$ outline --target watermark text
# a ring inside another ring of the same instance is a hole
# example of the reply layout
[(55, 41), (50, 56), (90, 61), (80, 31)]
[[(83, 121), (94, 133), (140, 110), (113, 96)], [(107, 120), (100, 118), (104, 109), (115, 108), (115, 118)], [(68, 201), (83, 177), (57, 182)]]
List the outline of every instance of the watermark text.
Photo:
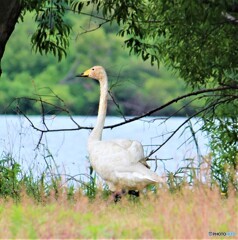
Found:
[(208, 234), (210, 237), (215, 236), (213, 237), (217, 236), (221, 236), (232, 237), (236, 236), (236, 232), (214, 232), (210, 231), (209, 233), (208, 231)]

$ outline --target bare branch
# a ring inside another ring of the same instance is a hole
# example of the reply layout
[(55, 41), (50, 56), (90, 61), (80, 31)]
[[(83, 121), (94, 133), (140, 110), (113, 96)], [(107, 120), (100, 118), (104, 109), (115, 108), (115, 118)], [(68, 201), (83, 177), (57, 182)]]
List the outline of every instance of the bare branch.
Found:
[(224, 99), (211, 104), (197, 112), (188, 118), (173, 131), (169, 137), (160, 145), (156, 149), (151, 151), (150, 154), (145, 158), (149, 159), (151, 156), (165, 145), (178, 131), (193, 118), (208, 110), (212, 108), (214, 108), (219, 105), (235, 99), (238, 98), (233, 96), (232, 98), (228, 99)]
[(183, 99), (185, 99), (189, 97), (198, 95), (200, 94), (213, 92), (229, 90), (233, 89), (235, 89), (230, 86), (223, 86), (225, 87), (220, 87), (216, 88), (199, 90), (194, 92), (183, 95), (177, 98), (173, 99), (165, 104), (159, 107), (147, 112), (147, 113), (141, 115), (133, 118), (131, 118), (123, 122), (117, 124), (106, 126), (104, 127), (106, 128), (110, 128), (112, 129), (119, 126), (135, 121), (145, 117), (150, 116), (155, 113), (167, 107), (172, 104), (177, 102)]
[[(234, 89), (233, 87), (229, 86), (225, 86), (223, 87), (214, 88), (210, 89), (206, 89), (195, 91), (191, 93), (186, 94), (174, 99), (159, 107), (151, 110), (144, 114), (128, 119), (125, 120), (116, 124), (110, 125), (104, 127), (105, 129), (108, 128), (112, 129), (138, 120), (151, 115), (179, 101), (190, 97), (199, 95), (205, 93), (209, 93), (213, 92), (229, 90)], [(26, 118), (30, 123), (35, 130), (42, 132), (51, 132), (68, 131), (72, 131), (86, 129), (90, 130), (93, 127), (80, 126), (73, 118), (66, 107), (64, 106), (63, 108), (54, 104), (48, 102), (42, 99), (41, 100), (41, 104), (46, 104), (57, 109), (58, 111), (67, 113), (67, 114), (77, 127), (73, 128), (69, 128), (53, 129), (47, 128), (49, 129), (41, 129), (33, 125), (28, 116)], [(39, 101), (39, 99), (32, 98), (26, 97), (22, 97), (20, 98), (16, 98), (15, 100), (25, 99), (31, 101)], [(53, 96), (56, 97), (62, 102), (64, 101), (61, 99), (56, 95)], [(204, 95), (203, 98), (206, 97), (211, 97), (211, 95), (207, 96), (208, 95)], [(20, 113), (26, 116), (19, 108)]]
[(126, 118), (121, 109), (120, 106), (116, 101), (113, 95), (112, 96), (112, 92), (109, 90), (108, 92), (113, 102), (116, 106), (119, 114), (122, 116), (125, 121), (126, 121)]
[(82, 32), (76, 35), (78, 36), (75, 38), (77, 38), (82, 35), (87, 33), (95, 31), (102, 27), (103, 25), (111, 21), (112, 20), (107, 20), (103, 22), (97, 25), (99, 26), (92, 28), (88, 30), (83, 29), (83, 32)]
[[(37, 147), (38, 147), (42, 139), (44, 134), (49, 132), (72, 131), (80, 130), (84, 129), (91, 130), (93, 127), (80, 126), (74, 119), (67, 108), (67, 107), (62, 99), (51, 91), (53, 95), (44, 95), (49, 97), (54, 97), (58, 99), (63, 106), (58, 106), (52, 103), (45, 101), (41, 96), (37, 95), (37, 98), (30, 98), (26, 97), (22, 98), (15, 98), (19, 103), (17, 107), (18, 112), (24, 116), (28, 121), (33, 129), (40, 132), (40, 138), (38, 142)], [(190, 100), (188, 104), (198, 99), (210, 97), (215, 97), (220, 96), (220, 94), (212, 95), (210, 93), (236, 89), (236, 87), (230, 86), (225, 86), (211, 89), (205, 89), (186, 94), (171, 100), (165, 104), (146, 113), (136, 117), (128, 119), (126, 119), (124, 115), (124, 121), (113, 125), (110, 125), (103, 127), (112, 129), (138, 120), (151, 115), (177, 102), (190, 97), (196, 96), (195, 99)], [(45, 107), (47, 105), (54, 108), (59, 112), (62, 112), (67, 114), (72, 122), (77, 126), (73, 128), (68, 128), (52, 129), (48, 127), (45, 118), (46, 114)], [(186, 119), (177, 129), (169, 133), (169, 137), (160, 145), (147, 156), (147, 160), (156, 152), (162, 147), (187, 123), (193, 118), (197, 116), (202, 113), (206, 112), (208, 110), (214, 111), (214, 108), (218, 105), (224, 103), (233, 99), (237, 99), (238, 97), (237, 95), (228, 94), (224, 94), (221, 100), (218, 99), (207, 106), (198, 111), (191, 116)], [(37, 127), (31, 120), (20, 108), (19, 104), (22, 99), (30, 101), (39, 102), (41, 107), (41, 113), (43, 128)], [(113, 97), (112, 98), (113, 100), (119, 110), (120, 110), (120, 107)], [(166, 122), (172, 115), (165, 119)]]

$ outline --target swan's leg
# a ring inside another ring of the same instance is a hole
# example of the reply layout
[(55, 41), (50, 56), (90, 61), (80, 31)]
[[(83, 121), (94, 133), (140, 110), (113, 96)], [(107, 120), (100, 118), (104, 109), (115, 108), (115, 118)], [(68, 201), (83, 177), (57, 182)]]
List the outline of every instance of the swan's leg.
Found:
[(127, 194), (127, 193), (131, 196), (129, 197), (133, 197), (138, 198), (140, 196), (140, 192), (137, 190), (130, 190), (127, 192), (126, 190), (122, 190), (120, 191), (116, 191), (112, 193), (112, 196), (115, 203), (119, 202), (121, 200), (122, 196)]
[(119, 202), (121, 199), (121, 193), (120, 192), (117, 192), (113, 193), (113, 198), (115, 203)]
[(112, 195), (115, 203), (119, 202), (122, 197), (122, 196), (126, 194), (126, 191), (124, 190), (120, 190), (122, 191), (117, 191), (113, 192), (113, 194)]
[(130, 196), (139, 197), (140, 196), (140, 192), (137, 190), (129, 190), (128, 193)]

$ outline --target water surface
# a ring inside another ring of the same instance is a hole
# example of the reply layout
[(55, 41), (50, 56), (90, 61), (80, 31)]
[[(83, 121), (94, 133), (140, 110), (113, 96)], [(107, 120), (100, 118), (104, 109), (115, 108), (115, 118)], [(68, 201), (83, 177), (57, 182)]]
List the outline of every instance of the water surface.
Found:
[[(25, 169), (32, 169), (35, 174), (42, 172), (46, 167), (46, 161), (54, 166), (54, 161), (57, 167), (54, 167), (52, 171), (63, 173), (71, 175), (84, 174), (89, 172), (89, 165), (87, 157), (87, 140), (90, 130), (67, 131), (47, 133), (43, 135), (38, 148), (36, 148), (39, 142), (40, 136), (40, 132), (33, 128), (28, 120), (23, 116), (2, 115), (0, 118), (0, 153), (2, 157), (7, 154), (11, 154)], [(179, 127), (187, 118), (170, 118), (166, 122), (164, 118), (149, 117), (112, 129), (105, 129), (103, 133), (103, 139), (124, 138), (132, 139), (140, 141), (144, 146), (144, 150), (146, 155), (155, 149), (167, 139), (175, 129)], [(166, 170), (174, 171), (180, 167), (186, 165), (185, 159), (198, 159), (198, 152), (192, 137), (191, 131), (186, 124), (159, 150), (152, 156), (163, 160), (158, 162), (158, 167), (156, 171), (160, 174)], [(51, 129), (55, 129), (76, 128), (75, 124), (66, 116), (54, 117), (56, 116), (47, 116), (45, 120), (47, 125)], [(95, 123), (96, 117), (78, 116), (73, 116), (74, 120), (81, 126), (90, 127)], [(204, 155), (208, 153), (207, 142), (205, 137), (199, 132), (196, 135), (196, 139), (199, 145), (200, 154)], [(31, 116), (29, 118), (35, 126), (43, 129), (42, 120), (40, 116)], [(106, 125), (112, 125), (123, 121), (123, 118), (113, 117), (107, 117), (106, 121)], [(201, 126), (196, 120), (192, 120), (192, 129), (196, 132)], [(155, 164), (152, 160), (149, 165), (155, 170)]]

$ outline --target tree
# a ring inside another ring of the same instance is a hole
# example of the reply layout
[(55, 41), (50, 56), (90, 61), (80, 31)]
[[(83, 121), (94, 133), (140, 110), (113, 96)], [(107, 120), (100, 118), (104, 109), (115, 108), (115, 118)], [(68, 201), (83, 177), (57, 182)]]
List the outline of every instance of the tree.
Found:
[(6, 44), (8, 40), (14, 29), (16, 23), (20, 15), (21, 11), (21, 5), (19, 1), (17, 0), (11, 0), (7, 1), (2, 1), (0, 2), (1, 6), (0, 11), (0, 76), (2, 72), (1, 67), (1, 60), (3, 56)]
[[(65, 54), (66, 56), (66, 50), (68, 46), (69, 41), (68, 37), (70, 32), (70, 28), (63, 18), (66, 10), (71, 1), (63, 0), (60, 1), (56, 0), (9, 0), (1, 0), (0, 19), (0, 62), (3, 56), (6, 44), (13, 31), (15, 26), (19, 19), (24, 20), (24, 14), (28, 11), (36, 11), (35, 20), (38, 24), (35, 32), (32, 37), (32, 45), (36, 52), (44, 53), (46, 54), (50, 52), (57, 56), (60, 61)], [(1, 75), (2, 71), (0, 63), (0, 75)]]
[[(221, 185), (224, 191), (226, 191), (230, 180), (237, 189), (237, 181), (233, 173), (237, 171), (238, 151), (237, 127), (238, 99), (237, 91), (238, 87), (238, 47), (237, 43), (238, 15), (238, 3), (233, 0), (218, 1), (208, 0), (193, 0), (189, 1), (181, 0), (140, 0), (136, 1), (132, 0), (91, 0), (87, 1), (75, 0), (50, 0), (32, 1), (21, 0), (21, 16), (27, 11), (36, 11), (36, 16), (35, 20), (38, 24), (37, 30), (32, 37), (33, 48), (41, 53), (52, 53), (60, 59), (65, 55), (68, 44), (68, 38), (71, 28), (65, 17), (66, 11), (73, 11), (79, 14), (87, 14), (91, 17), (99, 19), (98, 28), (107, 23), (117, 22), (119, 28), (118, 35), (126, 37), (125, 45), (134, 54), (140, 55), (144, 61), (150, 60), (152, 64), (163, 62), (179, 73), (186, 83), (194, 88), (211, 88), (218, 89), (206, 97), (207, 101), (205, 106), (199, 111), (204, 121), (204, 128), (213, 140), (211, 146), (215, 156), (212, 168), (216, 170), (216, 165), (222, 174), (227, 176), (225, 182), (215, 174), (216, 179)], [(228, 145), (232, 147), (220, 151), (218, 146), (223, 147)], [(90, 14), (83, 12), (86, 8), (91, 8)], [(232, 171), (222, 167), (227, 164), (231, 167)], [(16, 17), (19, 10), (19, 4), (12, 0), (17, 6)], [(10, 30), (5, 38), (5, 44), (12, 30)], [(219, 140), (213, 137), (215, 135), (219, 136)], [(222, 151), (227, 153), (221, 155)]]

